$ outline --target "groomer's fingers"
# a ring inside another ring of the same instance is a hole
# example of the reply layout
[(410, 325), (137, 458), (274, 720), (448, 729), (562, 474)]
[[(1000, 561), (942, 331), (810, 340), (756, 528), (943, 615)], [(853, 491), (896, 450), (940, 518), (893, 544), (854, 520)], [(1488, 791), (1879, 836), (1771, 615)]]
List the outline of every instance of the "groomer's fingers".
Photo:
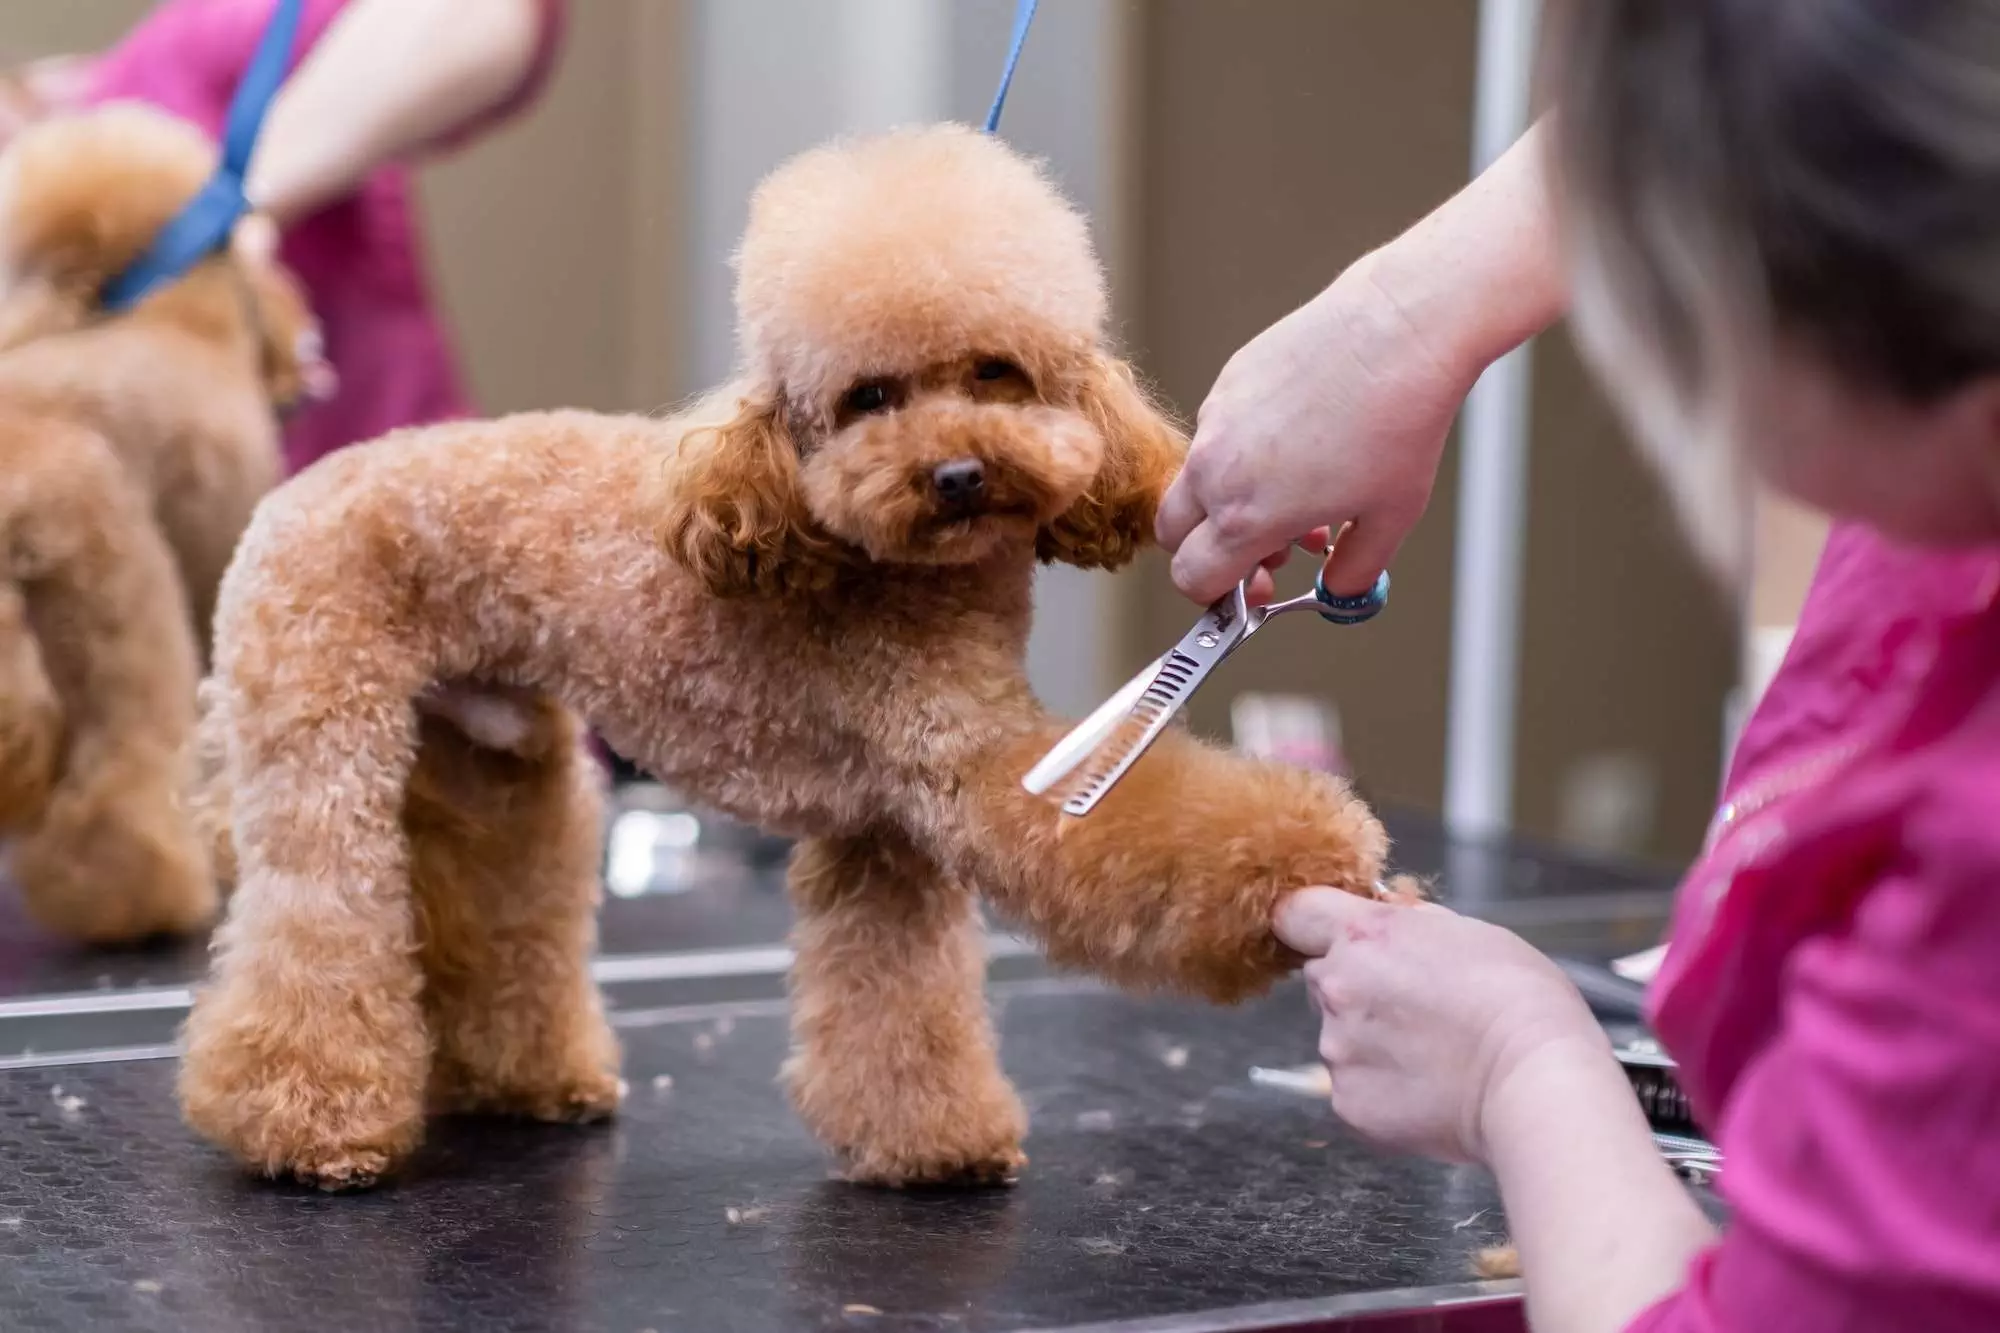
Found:
[(1224, 539), (1214, 521), (1205, 518), (1187, 536), (1175, 553), (1171, 570), (1173, 581), (1184, 595), (1205, 607), (1260, 567), (1261, 560), (1268, 552), (1256, 546), (1233, 544)]
[(1329, 591), (1338, 596), (1358, 596), (1368, 593), (1383, 571), (1389, 567), (1405, 537), (1421, 516), (1421, 507), (1413, 511), (1386, 510), (1356, 521), (1343, 532), (1325, 573), (1325, 582)]
[(1381, 903), (1329, 888), (1312, 887), (1300, 890), (1281, 901), (1274, 914), (1273, 927), (1280, 940), (1297, 953), (1311, 957), (1327, 955), (1343, 937), (1357, 939), (1370, 930), (1382, 913), (1395, 910)]
[(1170, 484), (1160, 503), (1156, 514), (1155, 535), (1161, 546), (1170, 551), (1177, 551), (1192, 531), (1206, 516), (1195, 494), (1185, 468)]

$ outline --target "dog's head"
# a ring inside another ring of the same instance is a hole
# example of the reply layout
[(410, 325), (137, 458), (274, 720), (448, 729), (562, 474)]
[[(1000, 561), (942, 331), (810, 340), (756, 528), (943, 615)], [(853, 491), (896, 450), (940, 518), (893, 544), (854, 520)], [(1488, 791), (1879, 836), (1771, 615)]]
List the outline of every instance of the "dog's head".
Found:
[(743, 376), (693, 417), (676, 458), (669, 543), (719, 593), (814, 584), (842, 560), (919, 564), (974, 563), (1009, 547), (1085, 566), (1114, 567), (1128, 561), (1150, 533), (1152, 500), (1182, 455), (1182, 439), (1105, 344), (1105, 289), (1086, 225), (1035, 165), (991, 137), (959, 127), (932, 127), (811, 151), (780, 168), (757, 192), (737, 262)]
[[(131, 103), (51, 116), (24, 127), (0, 153), (0, 349), (80, 327), (102, 317), (98, 297), (106, 282), (138, 258), (167, 223), (203, 188), (216, 167), (214, 145), (196, 127), (148, 106)], [(280, 409), (327, 390), (330, 384), (319, 347), (319, 330), (300, 288), (275, 256), (275, 235), (246, 222), (227, 251), (141, 306), (165, 308), (200, 328), (253, 335), (268, 394)]]

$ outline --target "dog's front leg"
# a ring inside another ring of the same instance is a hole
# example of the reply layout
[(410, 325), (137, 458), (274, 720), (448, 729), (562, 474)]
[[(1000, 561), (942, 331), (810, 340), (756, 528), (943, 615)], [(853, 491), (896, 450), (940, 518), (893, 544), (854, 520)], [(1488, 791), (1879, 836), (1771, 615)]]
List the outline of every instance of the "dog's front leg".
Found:
[(789, 877), (797, 914), (792, 978), (794, 1045), (784, 1076), (804, 1122), (839, 1156), (848, 1179), (867, 1184), (994, 1183), (1009, 1179), (1023, 1163), (1024, 1109), (1001, 1072), (984, 996), (985, 951), (974, 898), (894, 832), (878, 837), (811, 840), (797, 850)]
[(1270, 922), (1279, 900), (1294, 890), (1319, 884), (1362, 894), (1374, 892), (1387, 850), (1386, 835), (1362, 801), (1337, 778), (1247, 759), (1173, 731), (1163, 736), (1089, 816), (1063, 816), (1054, 801), (1024, 792), (1021, 777), (1064, 734), (1064, 723), (1045, 718), (967, 754), (954, 790), (938, 794), (939, 809), (922, 821), (943, 864), (980, 887), (1005, 914), (1035, 933), (1055, 963), (1092, 970), (1125, 987), (1182, 991), (1229, 1003), (1255, 993), (1301, 961), (1276, 938)]

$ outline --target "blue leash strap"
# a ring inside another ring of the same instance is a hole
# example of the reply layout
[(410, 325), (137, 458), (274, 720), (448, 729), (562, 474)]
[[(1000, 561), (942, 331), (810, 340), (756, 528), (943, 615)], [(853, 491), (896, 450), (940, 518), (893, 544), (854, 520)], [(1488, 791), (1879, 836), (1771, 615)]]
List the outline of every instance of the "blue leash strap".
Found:
[(989, 133), (996, 132), (1027, 37), (1038, 6), (1038, 0), (1018, 0), (1010, 47), (1003, 69), (1000, 83), (985, 122), (985, 130)]
[(162, 228), (149, 247), (129, 267), (108, 281), (98, 295), (101, 308), (114, 314), (129, 310), (155, 289), (179, 279), (201, 261), (226, 246), (235, 224), (251, 209), (244, 192), (245, 176), (267, 113), (284, 80), (300, 24), (303, 0), (278, 0), (226, 113), (218, 170), (191, 201)]

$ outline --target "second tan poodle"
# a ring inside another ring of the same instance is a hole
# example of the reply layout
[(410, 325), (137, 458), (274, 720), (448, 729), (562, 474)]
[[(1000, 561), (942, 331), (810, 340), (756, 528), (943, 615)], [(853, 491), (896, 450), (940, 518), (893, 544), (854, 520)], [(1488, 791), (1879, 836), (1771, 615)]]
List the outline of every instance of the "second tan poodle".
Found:
[(122, 106), (43, 122), (21, 133), (0, 156), (0, 836), (31, 915), (56, 932), (93, 943), (120, 943), (204, 926), (219, 905), (206, 858), (182, 807), (200, 661), (217, 584), (252, 509), (280, 475), (275, 410), (325, 386), (313, 322), (297, 288), (264, 248), (248, 242), (209, 260), (124, 315), (101, 314), (96, 293), (202, 185), (214, 167), (214, 150), (196, 129), (146, 108)]
[(813, 151), (782, 167), (757, 193), (739, 262), (742, 375), (671, 420), (556, 413), (403, 433), (316, 466), (263, 504), (223, 585), (208, 732), (239, 882), (189, 1025), (180, 1089), (189, 1121), (258, 1171), (339, 1186), (372, 1181), (417, 1145), (428, 1109), (451, 1104), (566, 1118), (614, 1110), (615, 1047), (585, 968), (599, 793), (582, 781), (568, 709), (693, 800), (800, 840), (790, 880), (796, 904), (795, 1047), (785, 1077), (802, 1116), (855, 1180), (886, 1184), (1007, 1179), (1021, 1165), (1025, 1115), (1000, 1066), (984, 1001), (980, 896), (1034, 934), (1055, 961), (1126, 984), (1236, 1000), (1295, 965), (1268, 923), (1279, 897), (1309, 883), (1371, 892), (1386, 849), (1382, 830), (1344, 784), (1168, 735), (1089, 819), (1070, 820), (1020, 787), (1022, 775), (1067, 729), (1035, 700), (1023, 672), (1036, 558), (1116, 568), (1142, 547), (1185, 444), (1107, 345), (1103, 285), (1085, 225), (1035, 166), (987, 135), (936, 127)]

